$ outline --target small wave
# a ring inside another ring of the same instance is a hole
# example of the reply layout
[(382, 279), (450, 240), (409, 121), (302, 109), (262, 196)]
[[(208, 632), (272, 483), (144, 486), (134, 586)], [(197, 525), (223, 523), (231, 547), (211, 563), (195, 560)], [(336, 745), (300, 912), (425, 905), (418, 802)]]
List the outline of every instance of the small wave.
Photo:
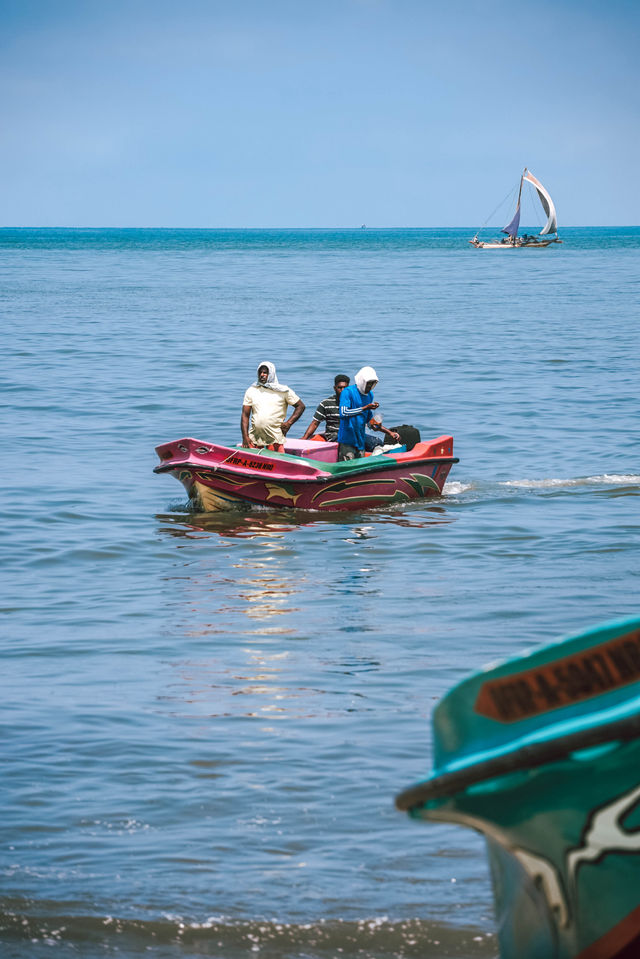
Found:
[(548, 489), (600, 485), (613, 485), (636, 486), (640, 485), (640, 475), (632, 474), (603, 474), (594, 476), (570, 478), (525, 479), (519, 480), (503, 481), (499, 485), (518, 488)]
[(446, 482), (443, 491), (443, 496), (461, 494), (473, 488), (473, 484), (469, 483), (464, 483), (457, 481), (453, 481), (449, 482)]
[(66, 912), (62, 903), (48, 906), (58, 906), (52, 914), (37, 916), (10, 908), (14, 903), (6, 902), (0, 912), (0, 934), (5, 945), (13, 945), (20, 949), (28, 943), (30, 952), (37, 946), (78, 948), (85, 959), (116, 953), (133, 957), (161, 949), (163, 957), (181, 959), (187, 956), (215, 955), (241, 959), (253, 954), (266, 959), (280, 959), (284, 954), (293, 959), (333, 959), (337, 956), (356, 956), (361, 959), (421, 959), (426, 955), (478, 959), (495, 956), (495, 937), (491, 931), (477, 926), (457, 926), (421, 919), (392, 919), (384, 915), (352, 920), (316, 918), (307, 922), (279, 921), (275, 919), (230, 920), (225, 917), (211, 916), (198, 921), (167, 913), (155, 920), (98, 916), (79, 916)]
[(188, 513), (193, 512), (193, 508), (190, 501), (181, 500), (172, 502), (168, 505), (167, 510), (170, 513)]

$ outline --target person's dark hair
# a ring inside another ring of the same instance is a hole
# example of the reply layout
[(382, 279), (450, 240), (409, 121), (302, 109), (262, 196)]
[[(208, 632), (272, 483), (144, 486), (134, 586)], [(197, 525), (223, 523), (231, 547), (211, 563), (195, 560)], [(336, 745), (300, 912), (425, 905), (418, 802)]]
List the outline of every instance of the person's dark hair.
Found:
[(346, 382), (348, 386), (350, 382), (350, 377), (343, 375), (340, 374), (335, 376), (334, 381), (334, 386), (338, 384), (340, 382)]

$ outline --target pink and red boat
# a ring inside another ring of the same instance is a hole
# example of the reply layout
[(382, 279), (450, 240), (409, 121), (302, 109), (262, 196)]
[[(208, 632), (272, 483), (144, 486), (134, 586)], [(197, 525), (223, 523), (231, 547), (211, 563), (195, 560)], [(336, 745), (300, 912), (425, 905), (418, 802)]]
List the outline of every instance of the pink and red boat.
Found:
[(337, 462), (337, 443), (286, 439), (284, 454), (265, 449), (234, 448), (190, 438), (185, 438), (157, 446), (156, 451), (161, 461), (153, 472), (171, 474), (183, 484), (195, 509), (205, 512), (220, 509), (227, 509), (242, 503), (330, 511), (378, 507), (441, 494), (452, 465), (459, 460), (453, 456), (453, 437), (444, 435), (432, 440), (418, 442), (409, 452), (403, 447), (345, 462)]

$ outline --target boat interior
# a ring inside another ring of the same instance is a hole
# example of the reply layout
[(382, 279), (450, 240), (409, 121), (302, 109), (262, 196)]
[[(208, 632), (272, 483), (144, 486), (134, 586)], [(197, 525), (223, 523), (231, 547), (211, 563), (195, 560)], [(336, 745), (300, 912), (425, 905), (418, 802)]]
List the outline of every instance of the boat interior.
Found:
[[(435, 440), (419, 441), (409, 450), (406, 445), (400, 444), (379, 446), (370, 452), (365, 452), (364, 457), (375, 459), (380, 456), (387, 454), (396, 461), (406, 461), (419, 460), (436, 456), (451, 456), (453, 451), (452, 446), (452, 438), (443, 436)], [(312, 439), (308, 440), (285, 438), (284, 453), (276, 454), (267, 450), (252, 450), (253, 454), (267, 452), (273, 455), (301, 457), (323, 463), (334, 464), (338, 463), (338, 443)]]

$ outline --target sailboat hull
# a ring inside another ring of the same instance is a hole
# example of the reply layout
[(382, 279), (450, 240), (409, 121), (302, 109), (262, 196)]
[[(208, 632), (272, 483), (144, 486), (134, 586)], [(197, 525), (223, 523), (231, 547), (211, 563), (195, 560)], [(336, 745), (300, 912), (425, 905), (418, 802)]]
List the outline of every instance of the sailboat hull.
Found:
[(564, 241), (557, 239), (550, 239), (548, 240), (540, 240), (520, 242), (513, 243), (509, 241), (493, 241), (487, 242), (475, 240), (470, 240), (469, 243), (477, 249), (491, 249), (510, 250), (524, 248), (543, 248), (555, 243), (561, 243)]

